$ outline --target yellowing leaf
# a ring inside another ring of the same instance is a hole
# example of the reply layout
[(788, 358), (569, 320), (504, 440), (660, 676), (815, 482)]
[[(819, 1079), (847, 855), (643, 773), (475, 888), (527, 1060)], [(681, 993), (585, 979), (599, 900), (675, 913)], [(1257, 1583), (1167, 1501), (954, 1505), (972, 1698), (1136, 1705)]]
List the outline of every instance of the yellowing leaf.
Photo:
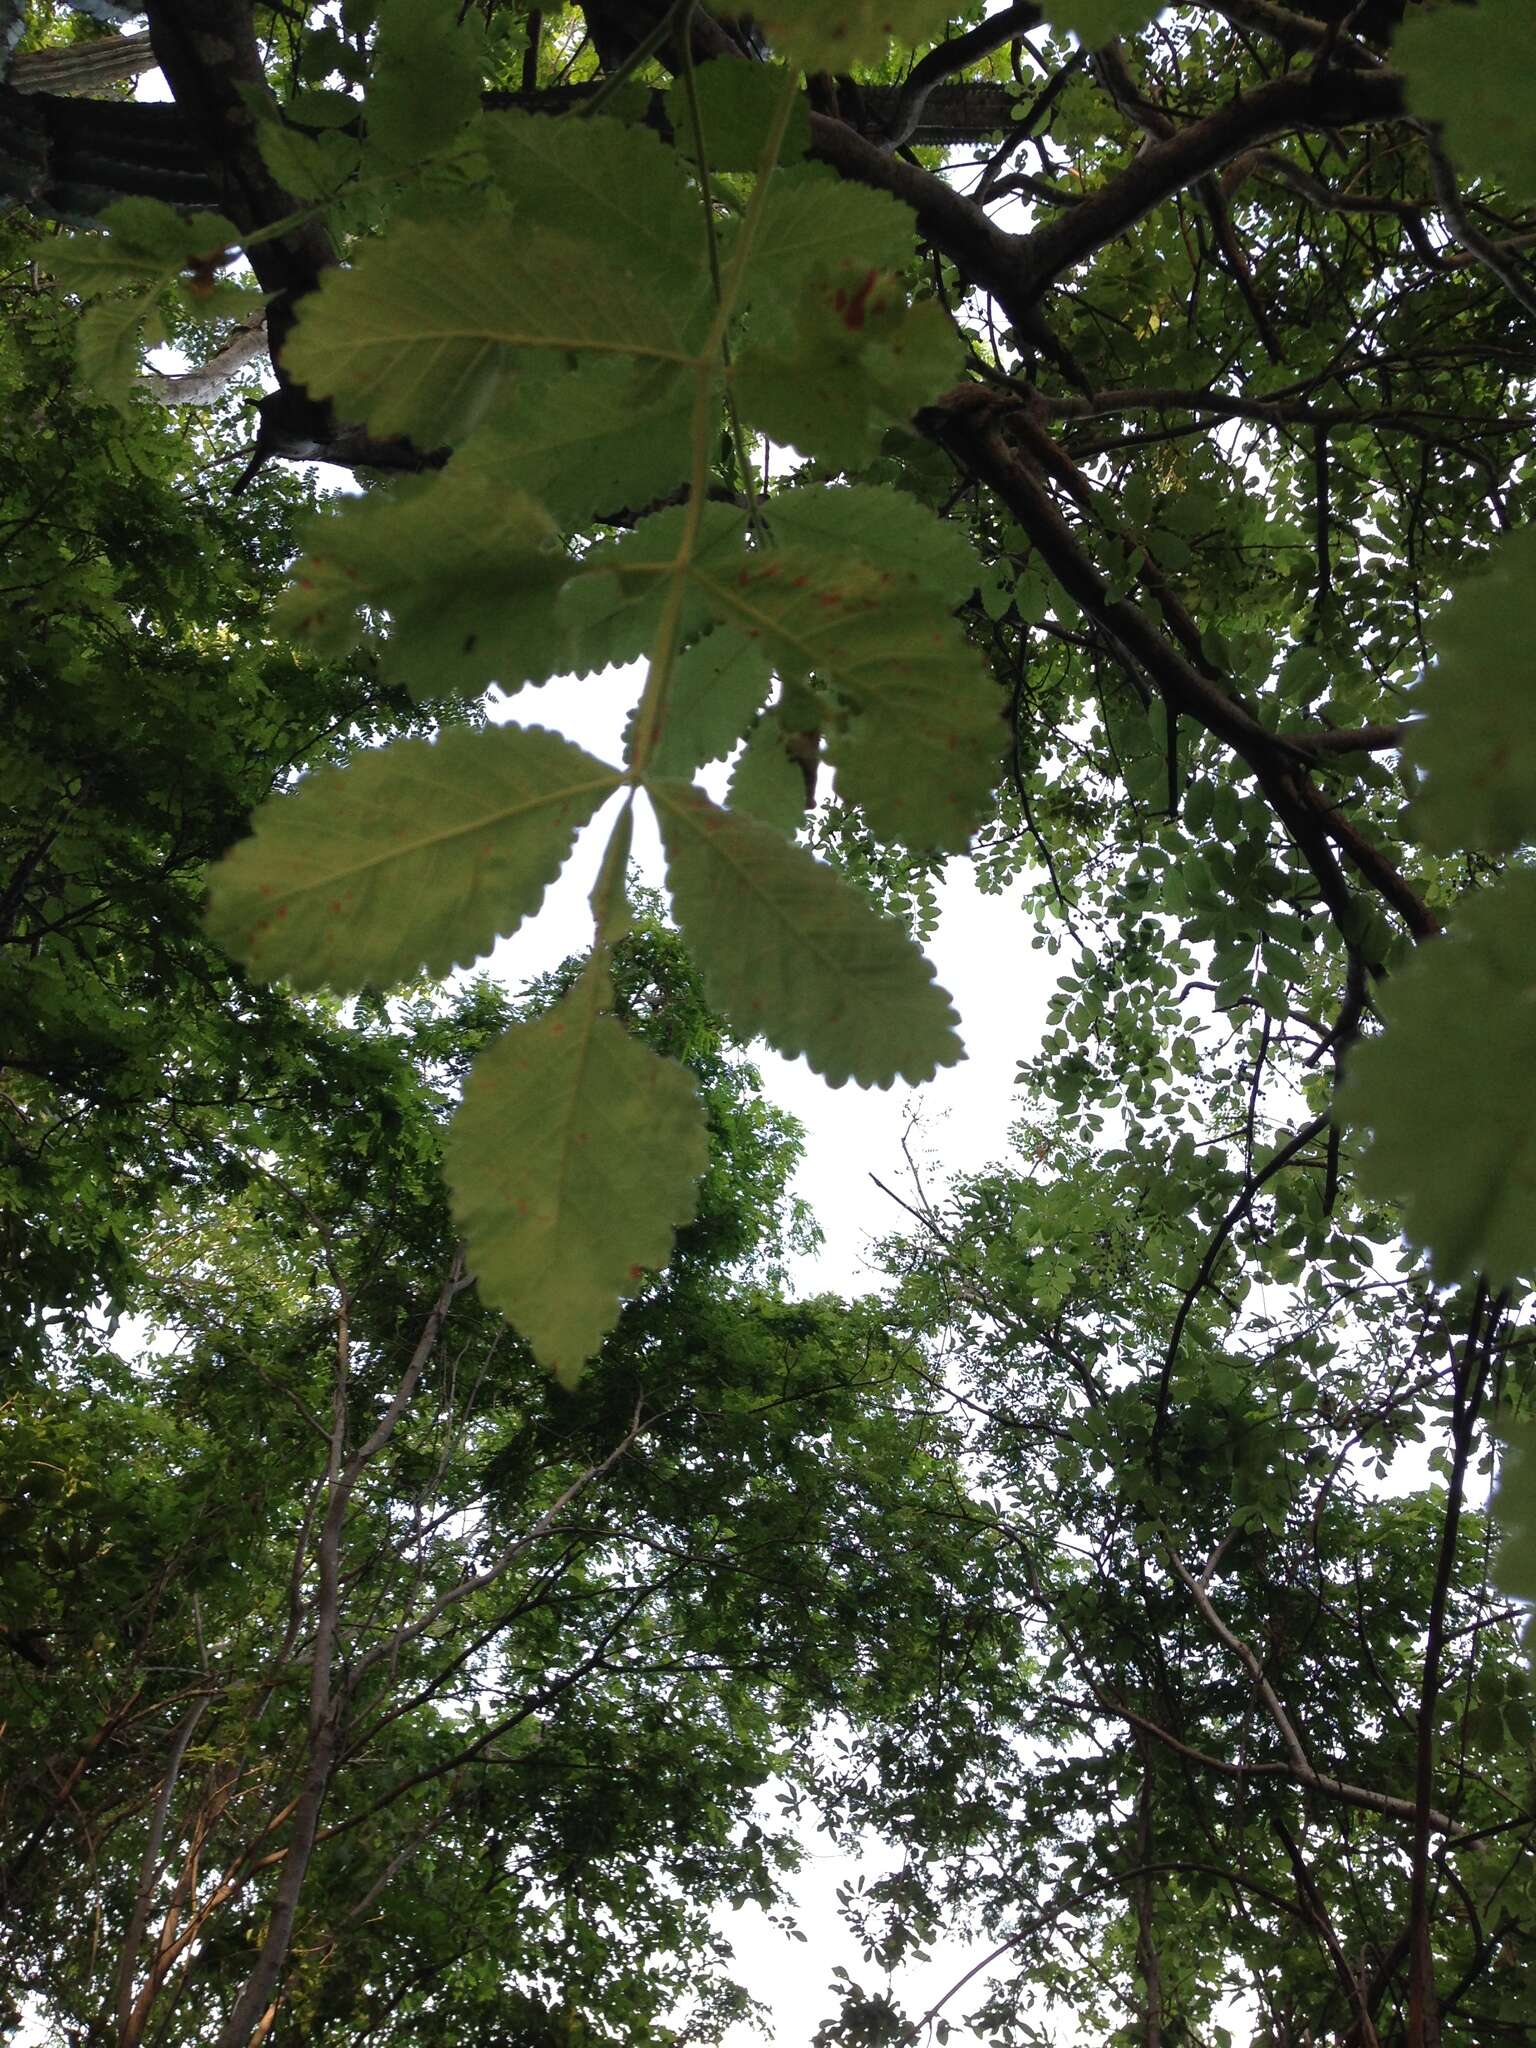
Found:
[(408, 740), (366, 755), (346, 768), (317, 770), (292, 794), (271, 799), (256, 814), (254, 832), (212, 870), (208, 922), (211, 934), (265, 978), (288, 977), (300, 987), (352, 991), (370, 983), (386, 986), (421, 970), (436, 974), (471, 962), (535, 910), (568, 855), (578, 829), (619, 784), (619, 773), (549, 731), (506, 726), (479, 731), (453, 729), (434, 742)]
[(1516, 872), (1463, 904), (1450, 935), (1426, 945), (1387, 982), (1378, 999), (1386, 1026), (1381, 1036), (1354, 1048), (1340, 1112), (1371, 1135), (1360, 1172), (1363, 1186), (1403, 1204), (1406, 1235), (1430, 1251), (1437, 1276), (1448, 1282), (1485, 1272), (1495, 1287), (1536, 1274), (1536, 873)]
[(711, 1000), (743, 1034), (763, 1036), (786, 1056), (800, 1054), (835, 1087), (849, 1080), (885, 1087), (899, 1077), (916, 1083), (963, 1056), (952, 1007), (922, 954), (899, 925), (876, 912), (851, 886), (767, 825), (721, 810), (690, 785), (674, 779), (646, 784), (658, 816), (674, 908)]
[(728, 579), (706, 564), (694, 574), (719, 611), (763, 645), (786, 677), (813, 675), (844, 698), (851, 715), (829, 723), (827, 745), (844, 796), (864, 809), (874, 830), (913, 846), (959, 848), (966, 844), (996, 783), (1003, 737), (998, 693), (978, 652), (969, 647), (944, 603), (906, 576), (859, 561), (793, 550), (754, 550)]
[(1407, 755), (1428, 778), (1411, 816), (1424, 843), (1446, 852), (1470, 847), (1504, 852), (1536, 837), (1536, 531), (1525, 527), (1499, 539), (1489, 565), (1469, 577), (1433, 625), (1434, 656), (1416, 699), (1424, 717), (1410, 728)]
[(365, 249), (353, 268), (327, 272), (318, 290), (306, 296), (284, 355), (287, 370), (317, 396), (331, 398), (346, 418), (364, 420), (377, 436), (407, 435), (425, 449), (455, 443), (482, 418), (506, 370), (522, 350), (683, 360), (675, 320), (665, 301), (598, 247), (524, 229), (504, 213), (490, 210), (483, 220), (448, 237), (432, 226), (410, 222)]
[(620, 1306), (669, 1255), (676, 1229), (694, 1215), (697, 1182), (708, 1160), (705, 1116), (690, 1074), (640, 1043), (600, 1009), (601, 979), (590, 972), (566, 999), (539, 1021), (516, 1026), (476, 1061), (449, 1133), (445, 1154), (455, 1210), (481, 1294), (507, 1316), (546, 1367), (569, 1387), (617, 1319)]

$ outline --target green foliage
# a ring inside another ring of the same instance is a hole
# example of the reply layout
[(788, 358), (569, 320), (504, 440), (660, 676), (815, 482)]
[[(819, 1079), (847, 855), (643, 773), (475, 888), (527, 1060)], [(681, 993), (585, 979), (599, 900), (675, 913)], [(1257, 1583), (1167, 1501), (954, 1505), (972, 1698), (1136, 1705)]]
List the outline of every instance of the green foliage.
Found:
[(1474, 847), (1505, 853), (1536, 837), (1536, 696), (1531, 628), (1536, 625), (1536, 538), (1528, 528), (1502, 538), (1489, 565), (1466, 581), (1435, 622), (1435, 655), (1417, 695), (1422, 721), (1413, 727), (1408, 756), (1427, 778), (1413, 817), (1420, 838), (1440, 851)]
[(1536, 982), (1536, 873), (1518, 872), (1464, 902), (1451, 932), (1396, 973), (1378, 1001), (1387, 1027), (1381, 1037), (1356, 1049), (1341, 1104), (1348, 1117), (1374, 1134), (1362, 1167), (1368, 1186), (1403, 1203), (1405, 1228), (1413, 1241), (1430, 1249), (1439, 1275), (1449, 1282), (1485, 1271), (1497, 1287), (1529, 1277), (1536, 1266), (1536, 1016), (1529, 993)]
[[(0, 186), (57, 219), (103, 215), (103, 181), (154, 193), (99, 238), (25, 229), (1, 268), (0, 1273), (18, 1385), (2, 1404), (0, 1954), (59, 2039), (109, 2032), (118, 1977), (143, 2002), (133, 2026), (164, 2047), (718, 2039), (743, 2004), (717, 1972), (711, 1914), (774, 1904), (802, 1791), (861, 1867), (843, 1908), (884, 1989), (847, 1977), (821, 2040), (1038, 2037), (1043, 2005), (1096, 2041), (1216, 2040), (1235, 1996), (1264, 2039), (1527, 2040), (1536, 1934), (1530, 1686), (1496, 1595), (1529, 1584), (1529, 1475), (1518, 1451), (1482, 1510), (1495, 1429), (1530, 1412), (1529, 458), (1535, 372), (1525, 10), (1397, 1), (1180, 10), (1067, 0), (1011, 42), (976, 9), (893, 15), (799, 4), (735, 26), (645, 1), (570, 10), (345, 1), (259, 12), (235, 85), (246, 124), (185, 80), (178, 110), (75, 99), (5, 110)], [(932, 930), (947, 858), (984, 892), (1026, 891), (1034, 924), (987, 963), (1016, 1006), (1026, 1120), (1004, 1154), (945, 1189), (912, 1144), (894, 1286), (873, 1305), (788, 1304), (773, 1291), (810, 1228), (784, 1199), (794, 1139), (732, 1049), (731, 1030), (802, 1051), (833, 1081), (920, 1078), (959, 1055), (949, 1004), (908, 935)], [(367, 427), (379, 473), (315, 518), (305, 489), (256, 464), (236, 408), (156, 417), (132, 390), (142, 338), (192, 353), (251, 304), (218, 279), (228, 203), (274, 305), (258, 453), (355, 461)], [(624, 803), (592, 902), (593, 943), (518, 1001), (415, 974), (467, 958), (532, 910), (584, 816)], [(481, 729), (486, 688), (637, 664), (622, 765), (593, 764), (547, 734)], [(902, 1968), (942, 1934), (997, 1956), (925, 2016), (903, 2010)], [(680, 935), (625, 901), (637, 801), (659, 813)], [(723, 807), (689, 778), (742, 743)], [(1060, 975), (1034, 1039), (1033, 961)]]
[(716, 807), (686, 782), (649, 782), (665, 845), (669, 889), (711, 999), (740, 1032), (762, 1032), (782, 1053), (806, 1055), (812, 1068), (838, 1087), (851, 1077), (863, 1085), (888, 1085), (898, 1077), (919, 1082), (962, 1056), (953, 1010), (921, 955), (894, 923), (875, 914), (855, 891), (765, 825)]
[(445, 1154), (453, 1179), (455, 1209), (483, 1295), (507, 1314), (540, 1359), (564, 1384), (572, 1385), (617, 1317), (620, 1300), (668, 1256), (674, 1231), (694, 1214), (695, 1182), (705, 1166), (704, 1120), (693, 1086), (683, 1070), (636, 1042), (605, 1010), (605, 978), (590, 970), (569, 996), (538, 1022), (516, 1026), (475, 1065)]
[(1453, 6), (1412, 9), (1394, 43), (1393, 59), (1406, 76), (1409, 102), (1414, 111), (1444, 127), (1446, 145), (1461, 165), (1526, 202), (1536, 194), (1536, 145), (1524, 83), (1536, 58), (1536, 19), (1520, 0), (1482, 0), (1472, 13)]
[[(1501, 1530), (1502, 1540), (1496, 1564), (1497, 1582), (1504, 1592), (1536, 1608), (1536, 1475), (1531, 1466), (1536, 1454), (1536, 1428), (1528, 1421), (1507, 1429), (1501, 1457), (1500, 1480), (1493, 1501), (1493, 1514)], [(1528, 1613), (1524, 1630), (1529, 1650), (1533, 1621)]]
[[(717, 60), (697, 67), (691, 75), (675, 79), (667, 94), (667, 116), (683, 156), (696, 156), (694, 133), (695, 109), (704, 140), (704, 159), (713, 170), (755, 171), (770, 138), (784, 93), (784, 73), (776, 66), (747, 66), (737, 62)], [(803, 159), (809, 146), (809, 111), (797, 98), (778, 149), (778, 162), (789, 165)]]
[(485, 58), (478, 16), (438, 5), (436, 0), (383, 0), (373, 51), (364, 113), (369, 148), (407, 165), (449, 146), (478, 117)]
[[(983, 814), (1000, 753), (994, 697), (948, 614), (978, 577), (956, 534), (891, 496), (862, 489), (824, 507), (804, 493), (801, 551), (742, 541), (739, 515), (704, 499), (723, 386), (733, 395), (729, 429), (760, 421), (837, 467), (855, 467), (952, 376), (959, 345), (936, 302), (908, 307), (900, 278), (848, 267), (864, 252), (899, 261), (912, 241), (911, 215), (885, 198), (775, 166), (788, 134), (805, 132), (793, 77), (780, 73), (768, 97), (707, 78), (686, 89), (721, 166), (750, 161), (760, 174), (723, 249), (708, 238), (684, 157), (621, 121), (507, 116), (486, 128), (486, 151), (503, 201), (448, 242), (423, 221), (398, 225), (307, 298), (284, 360), (313, 394), (424, 448), (469, 437), (436, 476), (342, 509), (315, 529), (287, 617), (321, 647), (345, 649), (363, 612), (390, 615), (390, 661), (418, 693), (472, 692), (648, 656), (648, 682), (630, 727), (628, 780), (649, 787), (662, 811), (679, 914), (722, 1009), (840, 1082), (923, 1078), (960, 1055), (948, 1004), (903, 936), (753, 818), (721, 817), (666, 780), (731, 750), (779, 678), (787, 690), (816, 680), (841, 795), (910, 847), (964, 848)], [(401, 753), (300, 794), (230, 860), (213, 886), (213, 929), (253, 968), (351, 988), (471, 957), (528, 912), (619, 772), (536, 759), (534, 735), (505, 734)], [(623, 1283), (660, 1261), (697, 1156), (677, 1102), (627, 1131), (615, 1107), (625, 1071), (612, 1030), (594, 1012), (583, 1035), (602, 1056), (552, 1087), (552, 1035), (541, 1059), (498, 1052), (495, 1090), (475, 1077), (473, 1130), (448, 1157), (478, 1268), (540, 1355), (568, 1378), (616, 1315)], [(543, 1133), (531, 1169), (547, 1180), (576, 1120), (595, 1158), (578, 1196), (526, 1190), (497, 1225), (493, 1205), (528, 1127)], [(644, 505), (687, 476), (688, 500), (575, 557), (559, 545), (560, 524)], [(844, 506), (868, 514), (871, 558), (821, 545)], [(784, 761), (774, 779), (744, 785), (752, 806), (789, 825)], [(473, 826), (443, 826), (443, 809), (478, 784)], [(775, 996), (772, 964), (799, 953), (795, 991)], [(729, 348), (737, 301), (752, 314), (746, 347)], [(787, 330), (775, 295), (809, 285)], [(651, 1160), (607, 1163), (618, 1144), (650, 1146)], [(940, 759), (937, 774), (912, 776), (914, 751)]]
[(434, 742), (410, 741), (308, 779), (296, 796), (262, 813), (255, 835), (235, 849), (214, 874), (209, 913), (209, 932), (269, 978), (285, 976), (298, 987), (354, 991), (370, 983), (383, 986), (469, 964), (536, 909), (570, 851), (578, 830), (619, 785), (619, 774), (554, 734), (537, 728), (504, 727), (486, 732), (451, 731)]
[(817, 0), (775, 0), (766, 13), (754, 15), (774, 45), (785, 49), (797, 64), (809, 71), (845, 68), (854, 63), (876, 63), (885, 56), (891, 37), (910, 43), (941, 33), (947, 16), (932, 0), (890, 0), (878, 5), (875, 0), (833, 0), (830, 5), (817, 4)]

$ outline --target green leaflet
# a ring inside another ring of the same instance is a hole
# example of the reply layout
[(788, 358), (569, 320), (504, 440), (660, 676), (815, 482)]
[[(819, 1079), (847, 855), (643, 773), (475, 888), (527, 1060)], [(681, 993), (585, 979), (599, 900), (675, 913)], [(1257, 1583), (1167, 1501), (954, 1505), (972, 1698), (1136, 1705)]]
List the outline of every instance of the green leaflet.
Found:
[(407, 740), (363, 756), (345, 769), (317, 771), (292, 795), (270, 799), (255, 815), (255, 830), (212, 871), (208, 917), (210, 933), (264, 977), (288, 976), (298, 987), (353, 991), (369, 983), (387, 986), (421, 970), (438, 975), (472, 961), (534, 911), (564, 863), (577, 831), (620, 783), (619, 773), (548, 730), (507, 726), (479, 731), (454, 729), (434, 742)]
[(1406, 753), (1427, 779), (1412, 813), (1420, 839), (1441, 852), (1473, 847), (1504, 852), (1536, 836), (1536, 537), (1536, 530), (1524, 528), (1499, 539), (1489, 565), (1468, 579), (1432, 626), (1437, 656), (1426, 672), (1416, 700), (1425, 717), (1410, 727)]
[(889, 1086), (898, 1076), (916, 1084), (964, 1056), (948, 996), (933, 982), (932, 969), (899, 925), (880, 915), (848, 884), (770, 827), (719, 809), (689, 784), (665, 779), (646, 784), (659, 820), (673, 905), (712, 1002), (744, 1034), (762, 1036), (787, 1056), (800, 1054), (835, 1087), (851, 1078), (863, 1085)]
[[(1527, 1421), (1506, 1428), (1497, 1489), (1492, 1504), (1494, 1518), (1503, 1535), (1495, 1566), (1496, 1582), (1503, 1593), (1528, 1602), (1536, 1602), (1536, 1423)], [(1525, 1636), (1528, 1654), (1536, 1650), (1536, 1615), (1526, 1621)]]
[(769, 711), (754, 727), (731, 774), (728, 792), (730, 809), (747, 815), (780, 832), (793, 836), (805, 821), (807, 798), (805, 773), (787, 751), (785, 734), (776, 711)]
[(605, 979), (589, 971), (568, 997), (539, 1021), (516, 1026), (476, 1061), (448, 1135), (445, 1158), (457, 1218), (482, 1295), (505, 1313), (545, 1366), (569, 1387), (615, 1322), (622, 1300), (668, 1259), (675, 1231), (694, 1214), (697, 1181), (708, 1163), (705, 1115), (690, 1074), (640, 1043), (600, 1009)]
[(670, 677), (664, 726), (649, 764), (651, 772), (664, 776), (691, 776), (698, 766), (727, 754), (742, 735), (767, 696), (771, 685), (771, 667), (762, 647), (727, 627), (717, 627), (682, 651), (674, 663)]
[(854, 715), (829, 732), (828, 747), (844, 797), (864, 809), (874, 830), (912, 846), (952, 849), (966, 845), (995, 783), (1002, 747), (1000, 708), (983, 661), (966, 642), (944, 603), (907, 578), (858, 560), (828, 560), (820, 551), (754, 550), (727, 579), (706, 566), (693, 572), (720, 612), (765, 646), (782, 675), (813, 675), (846, 699)]
[(828, 555), (844, 553), (853, 542), (862, 558), (958, 606), (969, 598), (986, 572), (962, 523), (940, 518), (912, 495), (887, 485), (860, 484), (848, 485), (825, 484), (782, 488), (773, 495), (769, 518), (776, 541), (782, 546), (822, 550)]
[[(713, 168), (725, 171), (754, 171), (771, 133), (786, 78), (783, 67), (721, 59), (705, 63), (694, 70), (694, 90), (705, 141), (706, 160)], [(694, 154), (693, 122), (685, 80), (679, 75), (669, 89), (666, 105), (678, 152), (691, 160)], [(807, 154), (810, 133), (808, 104), (803, 96), (796, 100), (777, 156), (780, 166), (798, 162)]]
[(822, 166), (809, 164), (776, 174), (762, 208), (743, 277), (743, 298), (775, 325), (784, 325), (784, 309), (793, 310), (807, 282), (848, 269), (898, 270), (913, 259), (917, 225), (912, 210), (886, 194), (841, 180)]
[(408, 435), (425, 448), (457, 442), (482, 417), (508, 365), (522, 349), (686, 361), (670, 306), (650, 286), (616, 267), (611, 256), (595, 244), (517, 228), (506, 214), (494, 212), (452, 236), (411, 221), (365, 249), (353, 268), (327, 272), (318, 291), (306, 297), (284, 358), (290, 371), (316, 395), (333, 399), (344, 416), (362, 419), (379, 436)]
[(1045, 10), (1052, 27), (1072, 32), (1088, 49), (1097, 49), (1119, 37), (1136, 34), (1158, 15), (1163, 0), (1046, 0)]
[(659, 291), (674, 304), (680, 292), (708, 291), (700, 201), (677, 156), (652, 130), (600, 115), (573, 120), (511, 111), (486, 118), (483, 145), (500, 189), (512, 201), (519, 237), (534, 222), (540, 233), (567, 234), (604, 253), (602, 265), (655, 275)]
[(798, 65), (810, 72), (847, 70), (854, 63), (880, 63), (891, 39), (918, 44), (943, 35), (950, 11), (937, 0), (855, 0), (774, 0), (767, 8), (751, 10), (773, 47), (786, 51)]
[(786, 342), (750, 343), (739, 352), (732, 385), (741, 414), (775, 439), (840, 470), (854, 470), (874, 457), (887, 427), (904, 423), (954, 381), (962, 361), (961, 349), (946, 312), (933, 300), (907, 307), (895, 277), (846, 264), (835, 279), (825, 280), (799, 295), (793, 336)]
[(1437, 1276), (1449, 1283), (1483, 1271), (1496, 1288), (1536, 1270), (1536, 873), (1518, 871), (1461, 905), (1451, 934), (1421, 949), (1377, 997), (1386, 1026), (1381, 1036), (1358, 1046), (1352, 1054), (1340, 1112), (1372, 1135), (1360, 1170), (1363, 1185), (1404, 1205), (1406, 1234), (1430, 1251)]
[(441, 0), (383, 0), (364, 110), (369, 150), (406, 166), (442, 151), (479, 116), (485, 54), (482, 22), (477, 12), (443, 5)]
[(163, 284), (175, 276), (190, 260), (211, 260), (239, 242), (238, 230), (224, 215), (206, 212), (182, 214), (163, 202), (145, 197), (120, 200), (105, 208), (99, 217), (108, 234), (61, 237), (47, 245), (47, 268), (70, 290), (85, 293), (152, 281)]
[(1536, 12), (1523, 0), (1482, 0), (1473, 11), (1453, 5), (1431, 12), (1412, 7), (1393, 42), (1392, 63), (1406, 75), (1406, 97), (1413, 112), (1443, 124), (1447, 149), (1461, 169), (1507, 188), (1523, 201), (1536, 196), (1536, 126), (1531, 119), (1531, 86), (1536, 73)]
[(418, 697), (477, 693), (494, 681), (509, 690), (557, 673), (566, 659), (567, 632), (555, 602), (573, 567), (547, 514), (500, 475), (481, 442), (473, 441), (438, 474), (340, 504), (311, 523), (308, 548), (280, 611), (283, 622), (327, 653), (350, 646), (362, 629), (358, 608), (388, 612), (392, 625), (388, 661)]
[(256, 137), (265, 166), (278, 185), (296, 201), (327, 201), (338, 195), (348, 180), (356, 175), (362, 159), (362, 147), (354, 136), (331, 132), (311, 136), (288, 124), (273, 110), (258, 123)]
[[(224, 215), (203, 212), (183, 215), (159, 200), (131, 197), (105, 208), (100, 217), (109, 234), (60, 236), (47, 246), (46, 266), (65, 288), (88, 298), (105, 293), (81, 317), (77, 338), (77, 355), (82, 376), (90, 390), (119, 407), (128, 401), (138, 376), (140, 340), (158, 341), (162, 336), (158, 307), (163, 292), (190, 262), (210, 263), (238, 241), (238, 231)], [(119, 287), (138, 287), (130, 295)]]
[(675, 367), (594, 358), (576, 372), (561, 371), (547, 378), (532, 374), (510, 380), (494, 411), (456, 458), (539, 500), (564, 525), (641, 510), (685, 481), (688, 472), (692, 379)]

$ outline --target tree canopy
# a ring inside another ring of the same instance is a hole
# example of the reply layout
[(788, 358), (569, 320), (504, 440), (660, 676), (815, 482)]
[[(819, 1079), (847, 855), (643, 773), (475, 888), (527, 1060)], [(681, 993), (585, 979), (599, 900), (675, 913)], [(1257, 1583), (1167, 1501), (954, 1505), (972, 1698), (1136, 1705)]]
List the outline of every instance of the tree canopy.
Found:
[[(17, 2028), (76, 2043), (710, 2041), (745, 2014), (718, 1915), (745, 1900), (785, 1912), (805, 1814), (870, 1851), (821, 2042), (1105, 2040), (1478, 2048), (1536, 2028), (1536, 1755), (1520, 1598), (1536, 1596), (1530, 1281), (1536, 1271), (1536, 717), (1529, 636), (1536, 597), (1536, 21), (1522, 0), (931, 3), (779, 0), (748, 16), (658, 0), (0, 5), (0, 235), (5, 812), (0, 891), (0, 1316), (9, 1367), (0, 1420), (0, 1922)], [(787, 1193), (798, 1141), (747, 1063), (759, 1038), (840, 1086), (920, 1083), (963, 1055), (964, 1025), (921, 952), (945, 863), (966, 860), (988, 890), (1025, 889), (1017, 948), (1058, 978), (986, 1173), (904, 1189), (881, 1298), (791, 1300), (783, 1258), (815, 1228)], [(599, 812), (607, 835), (586, 951), (515, 997), (467, 971), (529, 917)], [(517, 719), (519, 688), (620, 665), (636, 678), (621, 760)], [(943, 1932), (974, 1944), (975, 1970), (921, 2013), (891, 1975)], [(666, 904), (637, 888), (628, 854), (637, 807), (660, 827)]]

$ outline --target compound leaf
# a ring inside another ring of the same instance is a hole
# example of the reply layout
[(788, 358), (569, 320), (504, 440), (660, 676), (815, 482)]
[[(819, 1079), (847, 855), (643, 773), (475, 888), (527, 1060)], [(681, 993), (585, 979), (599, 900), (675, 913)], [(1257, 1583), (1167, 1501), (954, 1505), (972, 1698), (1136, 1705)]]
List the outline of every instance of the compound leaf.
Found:
[(267, 979), (285, 975), (300, 987), (353, 991), (369, 983), (386, 986), (421, 970), (437, 975), (472, 961), (534, 911), (567, 858), (576, 833), (620, 782), (619, 773), (548, 730), (507, 726), (479, 731), (453, 729), (434, 742), (407, 740), (368, 754), (345, 768), (316, 770), (294, 794), (274, 798), (256, 812), (254, 834), (236, 846), (212, 872), (208, 922), (212, 935)]
[(1340, 1106), (1344, 1115), (1372, 1134), (1361, 1167), (1362, 1186), (1403, 1203), (1407, 1235), (1430, 1251), (1437, 1275), (1449, 1283), (1483, 1271), (1496, 1287), (1536, 1271), (1536, 961), (1536, 874), (1518, 871), (1463, 905), (1450, 935), (1424, 947), (1385, 984), (1377, 999), (1386, 1025), (1382, 1035), (1355, 1048)]
[(1433, 625), (1437, 656), (1427, 670), (1417, 699), (1425, 717), (1410, 728), (1407, 757), (1426, 773), (1426, 785), (1412, 813), (1420, 838), (1442, 852), (1472, 847), (1506, 852), (1536, 834), (1536, 533), (1527, 527), (1499, 540), (1488, 568), (1467, 581)]
[(847, 883), (769, 826), (718, 808), (690, 784), (663, 779), (646, 783), (658, 816), (674, 908), (711, 1000), (743, 1034), (761, 1035), (787, 1056), (805, 1053), (812, 1068), (837, 1087), (851, 1078), (863, 1085), (889, 1086), (898, 1077), (917, 1083), (964, 1056), (949, 998), (935, 983), (930, 965), (898, 924), (878, 913)]
[[(572, 667), (581, 672), (636, 659), (651, 647), (671, 580), (676, 573), (688, 518), (685, 507), (670, 507), (643, 519), (633, 531), (589, 549), (562, 598), (561, 611), (569, 632), (569, 656)], [(737, 560), (745, 515), (733, 506), (710, 503), (703, 508), (690, 560), (723, 568)], [(715, 614), (706, 592), (689, 588), (681, 621), (684, 634), (698, 632)]]
[(539, 1361), (570, 1387), (617, 1318), (621, 1303), (669, 1256), (675, 1231), (694, 1215), (697, 1182), (708, 1161), (705, 1115), (690, 1074), (640, 1043), (600, 1009), (602, 979), (590, 972), (547, 1016), (511, 1030), (475, 1062), (448, 1136), (445, 1154), (456, 1214), (481, 1291), (526, 1338)]

